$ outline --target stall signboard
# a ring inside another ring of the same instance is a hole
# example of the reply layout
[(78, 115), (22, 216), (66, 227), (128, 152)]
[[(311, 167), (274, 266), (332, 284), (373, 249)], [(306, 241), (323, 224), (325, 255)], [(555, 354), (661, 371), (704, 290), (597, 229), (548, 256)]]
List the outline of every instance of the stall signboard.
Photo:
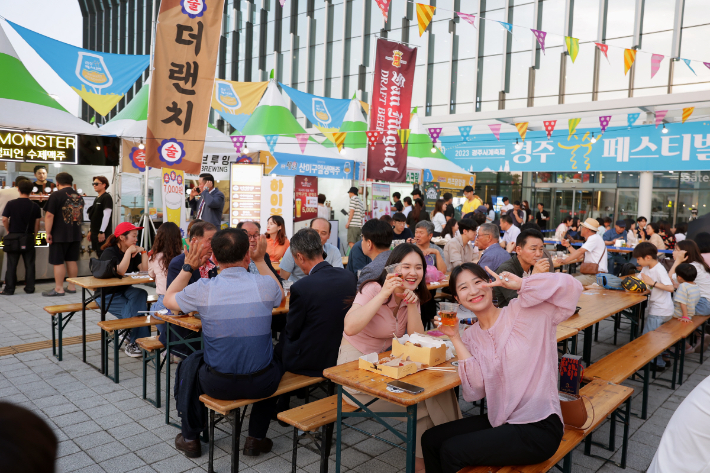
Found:
[(416, 169), (407, 168), (406, 173), (406, 183), (415, 184), (421, 184), (422, 180), (422, 170)]
[[(229, 198), (230, 202), (229, 211), (229, 227), (235, 227), (241, 222), (261, 220), (262, 197), (262, 188), (263, 166), (260, 164), (249, 164), (231, 163), (231, 174)], [(262, 224), (262, 229), (267, 228)]]
[(230, 176), (230, 161), (236, 161), (236, 154), (203, 154), (200, 174), (204, 173), (208, 173), (212, 175), (216, 181), (229, 180)]
[(464, 187), (469, 185), (475, 188), (475, 174), (466, 174), (432, 170), (428, 169), (424, 169), (423, 178), (425, 183), (434, 182), (438, 183), (440, 188), (463, 190)]
[(439, 182), (425, 182), (422, 189), (425, 202), (425, 209), (430, 213), (434, 210), (436, 202), (441, 196), (441, 186)]
[(30, 132), (19, 132), (15, 130), (0, 129), (0, 161), (15, 162), (27, 162), (69, 164), (77, 164), (78, 154), (78, 136), (74, 135)]
[[(36, 248), (41, 247), (47, 247), (50, 245), (47, 243), (46, 236), (46, 232), (44, 231), (40, 231), (35, 234), (35, 246)], [(3, 246), (2, 239), (0, 239), (0, 251), (2, 251)]]
[(335, 158), (329, 158), (276, 152), (269, 156), (266, 169), (266, 173), (270, 175), (292, 176), (303, 175), (335, 179), (353, 180), (354, 161)]
[(303, 176), (299, 175), (295, 177), (295, 215), (294, 222), (298, 222), (312, 219), (317, 217), (318, 207), (318, 179), (311, 176)]
[(262, 230), (266, 229), (269, 217), (275, 215), (281, 216), (285, 220), (287, 237), (290, 239), (293, 234), (293, 224), (294, 218), (293, 214), (294, 204), (294, 177), (286, 176), (271, 175), (262, 177), (261, 184), (262, 193), (261, 196), (261, 207), (263, 211), (261, 214), (260, 223)]
[(374, 219), (378, 219), (384, 215), (390, 215), (391, 211), (390, 196), (390, 184), (373, 183), (371, 192), (372, 202), (372, 215)]
[(166, 168), (161, 169), (162, 180), (163, 222), (174, 222), (180, 228), (183, 238), (187, 233), (187, 212), (185, 206), (185, 177), (183, 171)]

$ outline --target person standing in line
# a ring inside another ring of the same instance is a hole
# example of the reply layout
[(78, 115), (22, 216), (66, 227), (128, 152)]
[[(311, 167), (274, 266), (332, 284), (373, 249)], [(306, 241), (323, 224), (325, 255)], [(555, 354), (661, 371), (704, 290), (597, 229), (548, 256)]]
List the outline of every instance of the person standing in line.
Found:
[(396, 203), (400, 202), (401, 196), (402, 195), (398, 192), (394, 192), (392, 195), (392, 200), (393, 200), (392, 205), (393, 207)]
[(513, 208), (512, 212), (508, 212), (507, 214), (511, 215), (512, 219), (514, 225), (519, 228), (522, 224), (526, 223), (526, 213), (522, 208), (521, 201), (514, 201)]
[(7, 233), (8, 238), (26, 235), (27, 245), (24, 252), (9, 252), (5, 278), (6, 284), (0, 295), (13, 295), (17, 282), (16, 269), (18, 265), (20, 256), (22, 256), (25, 269), (25, 292), (31, 294), (35, 292), (35, 236), (39, 230), (41, 215), (41, 208), (29, 199), (33, 184), (27, 179), (22, 179), (17, 185), (20, 197), (7, 203), (2, 212), (2, 224)]
[(444, 211), (444, 215), (447, 221), (447, 222), (451, 219), (455, 217), (455, 209), (453, 205), (453, 196), (450, 192), (445, 192), (442, 197), (446, 206)]
[(440, 236), (442, 232), (447, 220), (445, 216), (445, 212), (447, 205), (443, 199), (440, 199), (436, 201), (434, 209), (431, 216), (431, 221), (434, 225), (434, 236), (436, 237)]
[[(598, 265), (597, 273), (608, 273), (607, 249), (602, 237), (597, 234), (599, 225), (596, 219), (588, 218), (585, 222), (580, 225), (582, 238), (586, 240), (582, 247), (572, 250), (567, 257), (562, 260), (561, 264), (566, 265), (577, 261), (583, 258), (584, 263), (590, 263)], [(579, 281), (585, 286), (593, 285), (596, 281), (596, 274), (583, 274), (579, 273), (572, 276)], [(569, 249), (570, 245), (569, 241), (563, 240), (561, 244)]]
[(330, 210), (325, 204), (327, 197), (323, 194), (318, 194), (318, 198), (317, 215), (318, 218), (322, 218), (328, 221), (330, 220)]
[(113, 201), (111, 195), (106, 191), (109, 187), (109, 180), (104, 176), (97, 176), (93, 178), (93, 186), (98, 195), (93, 204), (87, 211), (90, 219), (90, 231), (86, 238), (91, 242), (92, 250), (96, 251), (97, 257), (100, 258), (102, 253), (101, 247), (106, 239), (106, 234), (112, 234), (113, 230), (112, 221)]
[[(215, 187), (215, 181), (212, 175), (208, 173), (200, 174), (198, 182), (200, 191), (200, 202), (197, 208), (196, 218), (213, 224), (218, 230), (221, 226), (225, 199), (224, 195), (220, 190)], [(189, 196), (192, 201), (198, 194), (194, 188)]]
[[(1, 216), (6, 205), (9, 201), (17, 199), (20, 195), (19, 191), (17, 187), (22, 180), (29, 179), (23, 176), (18, 176), (15, 181), (15, 187), (10, 188), (6, 189), (0, 189), (0, 214)], [(0, 242), (6, 233), (5, 227), (0, 224)], [(2, 268), (4, 257), (4, 252), (0, 250), (0, 268)], [(0, 280), (2, 276), (0, 273)]]
[(78, 275), (78, 267), (77, 263), (80, 254), (82, 237), (81, 226), (83, 218), (84, 199), (72, 188), (73, 178), (69, 173), (61, 172), (56, 175), (57, 190), (51, 194), (46, 204), (45, 225), (46, 236), (49, 247), (49, 262), (53, 267), (55, 286), (51, 291), (46, 291), (41, 294), (46, 297), (64, 296), (65, 292), (76, 293), (76, 289), (74, 283), (68, 283), (65, 291), (63, 285), (64, 279), (67, 273), (70, 279)]
[(538, 226), (543, 230), (547, 229), (547, 224), (550, 219), (549, 211), (544, 210), (544, 206), (543, 203), (537, 203), (538, 211), (536, 215), (536, 221)]
[(521, 208), (525, 212), (524, 223), (526, 223), (531, 222), (533, 218), (533, 214), (532, 210), (529, 205), (529, 203), (527, 200), (523, 200)]
[(412, 198), (408, 196), (403, 199), (404, 207), (402, 211), (406, 218), (413, 208), (412, 199)]
[(503, 200), (503, 205), (501, 208), (501, 216), (506, 214), (514, 209), (514, 207), (510, 202), (508, 197), (503, 197), (502, 202)]
[(347, 239), (349, 247), (352, 248), (354, 244), (360, 240), (362, 229), (362, 223), (363, 215), (365, 212), (364, 204), (358, 196), (358, 187), (351, 187), (348, 192), (349, 198), (349, 211), (348, 220), (345, 226), (347, 230)]
[[(33, 183), (37, 189), (37, 193), (41, 195), (48, 195), (55, 186), (53, 182), (47, 178), (48, 174), (47, 169), (45, 165), (38, 165), (34, 167), (33, 172), (36, 179)], [(40, 200), (38, 204), (42, 210), (45, 207), (47, 200)], [(49, 193), (44, 189), (50, 188)]]

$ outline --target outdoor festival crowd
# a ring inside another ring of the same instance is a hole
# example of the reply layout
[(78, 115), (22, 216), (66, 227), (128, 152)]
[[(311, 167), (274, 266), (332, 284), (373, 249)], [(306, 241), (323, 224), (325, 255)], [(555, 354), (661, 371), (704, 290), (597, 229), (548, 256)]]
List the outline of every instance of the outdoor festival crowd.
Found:
[[(190, 458), (202, 455), (199, 434), (205, 430), (206, 410), (198, 398), (203, 393), (217, 399), (262, 399), (274, 394), (285, 371), (319, 378), (327, 368), (357, 360), (361, 355), (389, 351), (393, 336), (418, 333), (435, 326), (452, 340), (458, 358), (462, 397), (467, 401), (487, 400), (487, 415), (463, 417), (453, 388), (423, 402), (417, 408), (416, 470), (430, 472), (456, 472), (468, 465), (533, 465), (553, 456), (565, 432), (558, 395), (558, 356), (555, 327), (573, 315), (579, 295), (603, 273), (611, 277), (637, 274), (650, 290), (644, 333), (675, 317), (688, 322), (696, 315), (710, 315), (710, 233), (686, 240), (682, 224), (673, 229), (639, 218), (637, 223), (567, 219), (554, 231), (562, 254), (546, 251), (544, 233), (551, 218), (541, 203), (535, 215), (527, 203), (505, 201), (498, 220), (492, 204), (483, 202), (469, 185), (463, 190), (466, 200), (460, 211), (454, 209), (452, 195), (446, 192), (428, 213), (419, 189), (403, 199), (395, 192), (392, 216), (365, 220), (366, 209), (355, 186), (349, 190), (350, 203), (346, 226), (349, 254), (345, 268), (338, 248), (330, 244), (331, 222), (320, 216), (288, 239), (283, 218), (272, 215), (265, 230), (256, 222), (241, 222), (238, 227), (219, 230), (224, 199), (210, 174), (202, 174), (199, 181), (201, 197), (192, 205), (195, 216), (184, 239), (178, 226), (167, 221), (159, 227), (150, 253), (137, 245), (140, 228), (124, 221), (100, 241), (100, 260), (114, 262), (119, 275), (146, 270), (154, 280), (159, 298), (151, 310), (200, 314), (204, 350), (177, 345), (171, 351), (179, 363), (175, 382), (182, 427), (174, 446)], [(81, 221), (81, 206), (67, 173), (57, 175), (58, 189), (46, 204), (51, 263), (77, 271), (71, 237)], [(278, 413), (290, 409), (289, 394), (261, 400), (253, 405), (243, 454), (257, 456), (272, 449), (267, 430)], [(449, 284), (443, 290), (478, 321), (461, 333), (456, 326), (440, 325), (434, 293), (427, 288), (427, 279), (441, 280), (447, 273)], [(36, 231), (39, 216), (27, 201), (30, 182), (18, 182), (19, 198), (6, 204), (2, 220), (9, 234)], [(128, 285), (113, 295), (108, 312), (119, 318), (135, 317), (146, 308), (147, 291)], [(618, 240), (632, 241), (636, 243), (630, 264), (607, 252)], [(135, 340), (150, 336), (150, 327), (133, 328), (125, 353), (133, 358), (142, 356)], [(368, 406), (373, 412), (405, 412), (404, 408), (380, 399)], [(554, 269), (577, 262), (593, 269), (571, 275)], [(58, 285), (48, 296), (64, 294), (63, 270), (56, 270)], [(364, 405), (375, 398), (349, 389), (350, 394)], [(103, 207), (94, 210), (101, 236), (108, 227), (100, 224), (104, 216)], [(280, 317), (271, 314), (288, 297), (288, 313)], [(658, 249), (673, 248), (672, 258), (660, 263)], [(165, 345), (168, 335), (161, 324), (158, 336)], [(96, 177), (93, 184), (104, 191), (108, 184)], [(661, 370), (666, 361), (660, 356), (656, 364)], [(34, 290), (34, 282), (27, 281), (26, 291)]]

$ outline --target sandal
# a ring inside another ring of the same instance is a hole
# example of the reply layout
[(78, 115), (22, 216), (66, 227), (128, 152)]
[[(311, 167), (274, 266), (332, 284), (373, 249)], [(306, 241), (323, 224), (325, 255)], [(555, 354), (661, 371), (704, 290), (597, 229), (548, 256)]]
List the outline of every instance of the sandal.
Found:
[(56, 289), (52, 289), (51, 291), (47, 291), (42, 293), (42, 296), (47, 297), (65, 296), (65, 293), (60, 293), (56, 292)]
[(68, 288), (64, 288), (65, 293), (74, 294), (76, 294), (77, 290), (76, 289), (74, 290), (69, 290)]

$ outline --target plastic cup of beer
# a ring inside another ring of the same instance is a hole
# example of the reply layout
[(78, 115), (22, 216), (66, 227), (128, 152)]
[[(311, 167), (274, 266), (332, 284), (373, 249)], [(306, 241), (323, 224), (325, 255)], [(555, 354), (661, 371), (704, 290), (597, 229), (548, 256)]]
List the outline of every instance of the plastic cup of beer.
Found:
[(288, 297), (290, 293), (290, 288), (293, 283), (293, 282), (288, 280), (284, 280), (283, 283), (283, 288), (285, 297)]
[(385, 267), (385, 271), (387, 272), (388, 277), (401, 277), (401, 272), (400, 265), (398, 264), (393, 264)]
[(446, 302), (440, 302), (439, 305), (439, 315), (441, 319), (442, 325), (451, 326), (456, 326), (458, 323), (457, 313), (458, 309), (458, 304), (454, 303)]

